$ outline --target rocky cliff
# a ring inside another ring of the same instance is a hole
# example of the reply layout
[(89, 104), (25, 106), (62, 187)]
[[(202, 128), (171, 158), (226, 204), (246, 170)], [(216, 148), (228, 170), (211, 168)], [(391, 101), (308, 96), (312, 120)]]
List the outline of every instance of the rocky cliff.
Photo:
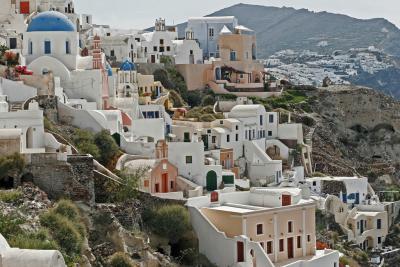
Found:
[(308, 92), (315, 100), (311, 107), (313, 111), (312, 116), (315, 120), (314, 131), (312, 138), (314, 167), (316, 171), (334, 175), (351, 175), (356, 174), (367, 175), (373, 183), (379, 176), (382, 182), (400, 182), (397, 178), (400, 173), (399, 167), (400, 145), (400, 102), (384, 94), (368, 88), (351, 86), (332, 86)]

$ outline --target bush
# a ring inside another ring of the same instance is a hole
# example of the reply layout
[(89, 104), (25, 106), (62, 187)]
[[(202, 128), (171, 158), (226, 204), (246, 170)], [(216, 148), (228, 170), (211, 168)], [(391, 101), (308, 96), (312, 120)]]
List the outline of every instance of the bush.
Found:
[(10, 246), (22, 249), (48, 250), (58, 250), (58, 247), (55, 241), (53, 240), (52, 239), (47, 231), (43, 229), (36, 233), (21, 233), (16, 236), (12, 237), (9, 241)]
[(20, 225), (24, 222), (23, 221), (19, 216), (12, 214), (6, 215), (2, 215), (4, 214), (0, 213), (0, 232), (7, 240), (9, 239), (13, 236), (21, 231)]
[(215, 103), (215, 98), (211, 95), (205, 95), (207, 96), (203, 97), (201, 105), (204, 106), (213, 106)]
[(69, 220), (61, 215), (54, 212), (55, 211), (51, 211), (44, 214), (40, 217), (40, 221), (43, 226), (48, 228), (51, 232), (53, 237), (59, 246), (60, 246), (61, 250), (69, 255), (79, 255), (82, 249), (83, 241), (84, 238), (75, 225)]
[(8, 191), (0, 191), (0, 201), (8, 203), (15, 203), (19, 201), (22, 198), (23, 194), (20, 190), (10, 190)]
[(54, 210), (54, 212), (65, 217), (70, 220), (74, 222), (77, 222), (79, 215), (79, 211), (75, 204), (72, 201), (68, 200), (62, 200), (58, 201), (57, 205)]
[(72, 140), (79, 152), (85, 154), (89, 154), (93, 156), (94, 158), (98, 159), (100, 156), (100, 151), (98, 147), (94, 144), (94, 137), (92, 133), (88, 131), (80, 129), (76, 129), (72, 138)]
[(107, 131), (103, 130), (95, 135), (94, 137), (94, 141), (96, 145), (100, 151), (100, 156), (99, 160), (102, 164), (106, 165), (117, 156), (119, 152), (119, 148), (115, 141), (112, 137)]
[(199, 121), (204, 122), (211, 122), (215, 120), (216, 119), (213, 115), (209, 114), (202, 114), (204, 115), (200, 115), (199, 120)]
[(150, 226), (153, 231), (158, 235), (168, 238), (171, 244), (175, 244), (179, 242), (180, 239), (184, 237), (187, 232), (191, 229), (190, 225), (189, 214), (186, 208), (182, 206), (178, 205), (166, 205), (152, 211), (153, 215), (150, 221)]
[(133, 267), (135, 266), (134, 263), (130, 257), (124, 253), (120, 252), (117, 252), (110, 257), (109, 263), (110, 267)]
[(138, 169), (134, 171), (130, 170), (129, 171), (125, 169), (121, 171), (117, 172), (117, 174), (122, 180), (122, 185), (117, 184), (113, 183), (111, 187), (108, 189), (112, 201), (123, 202), (130, 199), (134, 198), (137, 196), (139, 181), (145, 174), (150, 168), (144, 167)]
[(25, 167), (25, 161), (23, 157), (18, 153), (14, 153), (14, 154), (7, 156), (0, 157), (0, 179), (6, 177), (6, 176), (11, 175), (11, 173), (18, 175), (22, 173), (22, 172)]
[(187, 93), (187, 100), (188, 104), (190, 107), (194, 107), (201, 106), (202, 102), (202, 98), (199, 92), (195, 91), (191, 91)]

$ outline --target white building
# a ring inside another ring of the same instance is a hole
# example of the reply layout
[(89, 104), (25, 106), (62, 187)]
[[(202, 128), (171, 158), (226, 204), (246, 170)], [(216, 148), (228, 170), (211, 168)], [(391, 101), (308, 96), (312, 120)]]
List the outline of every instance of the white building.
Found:
[(81, 57), (80, 53), (79, 42), (79, 37), (74, 24), (64, 15), (55, 11), (46, 11), (39, 14), (33, 17), (24, 36), (23, 55), (29, 68), (37, 75), (52, 72), (55, 77), (59, 77), (61, 86), (68, 97), (72, 99), (77, 99), (84, 98), (90, 102), (96, 102), (98, 109), (108, 107), (108, 78), (104, 56), (101, 52), (100, 41), (98, 37), (94, 38), (90, 56)]

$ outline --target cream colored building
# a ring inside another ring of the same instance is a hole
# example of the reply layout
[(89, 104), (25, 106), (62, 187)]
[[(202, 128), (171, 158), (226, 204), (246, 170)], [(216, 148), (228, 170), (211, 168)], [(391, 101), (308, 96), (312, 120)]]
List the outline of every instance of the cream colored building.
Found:
[(296, 188), (253, 188), (249, 191), (228, 193), (214, 192), (209, 196), (190, 199), (187, 204), (191, 215), (192, 224), (199, 238), (199, 248), (201, 253), (208, 257), (210, 261), (218, 266), (324, 266), (338, 266), (339, 256), (338, 252), (330, 250), (316, 251), (315, 220), (315, 203), (311, 200), (302, 198), (301, 190)]

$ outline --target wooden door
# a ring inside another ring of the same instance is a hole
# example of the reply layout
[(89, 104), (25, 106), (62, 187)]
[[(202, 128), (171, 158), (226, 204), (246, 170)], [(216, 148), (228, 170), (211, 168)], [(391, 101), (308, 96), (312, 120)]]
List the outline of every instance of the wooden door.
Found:
[(160, 187), (158, 183), (156, 184), (155, 185), (155, 192), (158, 193), (160, 192)]
[(294, 258), (294, 251), (293, 244), (294, 246), (293, 237), (290, 238), (288, 238), (287, 241), (287, 245), (288, 259)]
[(166, 173), (167, 174), (162, 174), (162, 191), (163, 193), (167, 193), (169, 191), (168, 188), (168, 174)]
[(282, 206), (290, 206), (291, 204), (291, 195), (282, 195)]
[(239, 241), (237, 243), (237, 262), (244, 262), (244, 243)]
[(155, 63), (156, 62), (155, 57), (156, 59), (155, 55), (151, 55), (151, 63)]

